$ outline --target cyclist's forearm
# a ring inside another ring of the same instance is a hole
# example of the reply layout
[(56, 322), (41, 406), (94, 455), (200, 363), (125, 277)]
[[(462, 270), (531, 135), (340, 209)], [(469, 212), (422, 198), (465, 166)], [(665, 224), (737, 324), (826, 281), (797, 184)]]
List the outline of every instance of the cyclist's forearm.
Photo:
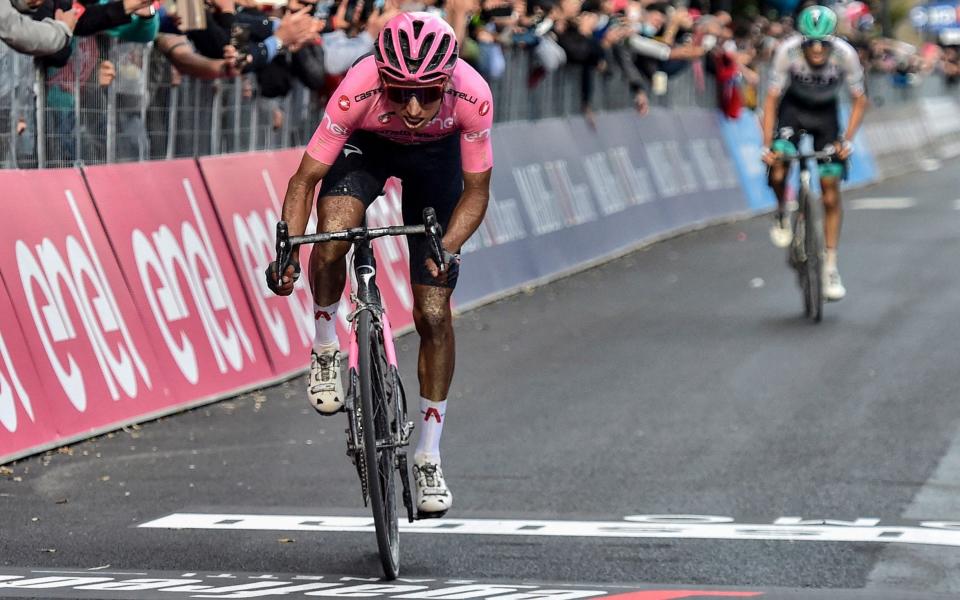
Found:
[(769, 92), (764, 103), (764, 108), (762, 124), (763, 144), (764, 147), (769, 147), (773, 142), (774, 131), (777, 114), (777, 107), (779, 99), (779, 95)]
[(306, 230), (312, 208), (316, 186), (329, 171), (330, 166), (313, 159), (308, 153), (305, 152), (297, 171), (289, 181), (283, 204), (281, 218), (287, 222), (289, 234), (293, 236), (303, 235)]
[(282, 214), (282, 219), (287, 222), (290, 236), (299, 236), (304, 234), (309, 219), (315, 187), (310, 181), (296, 173), (290, 180), (283, 203)]
[(453, 213), (443, 239), (444, 248), (452, 252), (459, 253), (461, 248), (479, 227), (485, 215), (489, 200), (489, 191), (484, 191), (466, 189), (460, 199)]
[(852, 140), (858, 131), (863, 120), (868, 104), (868, 100), (866, 95), (860, 95), (854, 99), (848, 124), (844, 134), (847, 139)]

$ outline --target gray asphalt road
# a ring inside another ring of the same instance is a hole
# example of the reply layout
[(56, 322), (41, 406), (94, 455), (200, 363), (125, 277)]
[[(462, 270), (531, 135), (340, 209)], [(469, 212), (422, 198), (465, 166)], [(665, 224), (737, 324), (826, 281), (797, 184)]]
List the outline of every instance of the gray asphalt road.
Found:
[[(956, 162), (934, 173), (912, 176), (847, 195), (848, 199), (903, 197), (916, 199), (915, 207), (849, 210), (840, 260), (849, 298), (829, 306), (819, 327), (800, 319), (800, 297), (781, 252), (768, 244), (766, 218), (715, 227), (670, 240), (589, 271), (466, 314), (458, 322), (459, 365), (444, 437), (444, 467), (456, 500), (448, 531), (403, 535), (403, 571), (407, 578), (496, 582), (548, 581), (614, 591), (685, 586), (700, 590), (761, 590), (771, 598), (845, 598), (839, 590), (860, 590), (856, 597), (901, 598), (960, 593), (960, 547), (915, 542), (960, 543), (960, 474), (958, 350), (960, 286)], [(375, 539), (368, 531), (325, 530), (319, 517), (363, 517), (355, 474), (344, 455), (344, 417), (320, 418), (303, 401), (303, 380), (295, 381), (21, 462), (0, 479), (0, 593), (87, 597), (59, 586), (16, 588), (16, 578), (56, 576), (32, 571), (78, 570), (86, 577), (175, 577), (223, 575), (227, 584), (259, 574), (377, 576)], [(169, 528), (135, 527), (174, 513), (245, 515), (215, 529)], [(495, 534), (491, 519), (516, 519), (529, 535), (458, 535), (453, 529), (474, 527)], [(407, 336), (398, 343), (406, 379), (413, 384), (416, 338)], [(554, 521), (582, 521), (565, 534), (548, 535)], [(293, 515), (289, 518), (251, 529), (258, 515)], [(628, 516), (711, 515), (676, 522)], [(841, 519), (831, 527), (782, 519)], [(694, 597), (650, 592), (645, 598)]]

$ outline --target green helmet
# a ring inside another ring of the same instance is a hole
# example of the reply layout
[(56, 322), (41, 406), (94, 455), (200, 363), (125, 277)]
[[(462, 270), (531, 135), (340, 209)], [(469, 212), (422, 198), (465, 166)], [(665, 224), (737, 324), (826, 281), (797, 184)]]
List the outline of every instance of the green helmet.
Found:
[(807, 39), (818, 40), (822, 40), (834, 34), (836, 30), (838, 19), (836, 13), (828, 7), (816, 5), (805, 8), (800, 14), (797, 20), (797, 28), (802, 35)]

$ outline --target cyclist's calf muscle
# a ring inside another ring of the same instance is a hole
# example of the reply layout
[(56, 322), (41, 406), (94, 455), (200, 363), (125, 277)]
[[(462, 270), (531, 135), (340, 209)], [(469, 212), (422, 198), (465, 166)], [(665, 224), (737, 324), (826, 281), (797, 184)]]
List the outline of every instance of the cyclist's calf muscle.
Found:
[(413, 314), (416, 329), (421, 338), (418, 366), (418, 373), (420, 384), (420, 395), (425, 398), (436, 401), (446, 400), (452, 381), (455, 364), (455, 342), (450, 301), (453, 289), (427, 285), (413, 284), (414, 305)]

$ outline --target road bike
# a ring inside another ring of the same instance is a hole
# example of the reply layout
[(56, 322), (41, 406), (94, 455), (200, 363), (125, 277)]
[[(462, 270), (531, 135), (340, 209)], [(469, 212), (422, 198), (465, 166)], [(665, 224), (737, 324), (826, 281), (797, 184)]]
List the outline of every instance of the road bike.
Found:
[[(831, 162), (837, 159), (833, 145), (821, 151), (801, 153), (796, 151), (783, 153), (778, 160), (787, 164), (798, 163), (800, 183), (797, 198), (797, 210), (793, 211), (791, 218), (792, 240), (787, 250), (787, 262), (796, 270), (803, 297), (805, 316), (817, 323), (822, 321), (824, 300), (823, 291), (822, 268), (824, 260), (823, 217), (822, 202), (812, 188), (812, 177), (809, 164), (811, 160)], [(798, 135), (802, 136), (806, 133), (801, 131)]]
[(348, 385), (343, 407), (348, 417), (347, 452), (359, 474), (364, 505), (372, 508), (380, 559), (386, 579), (396, 579), (400, 566), (396, 473), (400, 481), (402, 501), (409, 521), (415, 520), (409, 480), (406, 448), (409, 444), (414, 425), (407, 417), (406, 397), (399, 373), (391, 326), (376, 283), (376, 263), (371, 240), (386, 236), (426, 235), (434, 262), (444, 271), (442, 232), (433, 209), (427, 207), (423, 213), (424, 225), (382, 227), (378, 228), (357, 227), (346, 230), (289, 237), (287, 224), (282, 221), (277, 225), (277, 264), (279, 273), (284, 273), (299, 245), (332, 242), (352, 243), (355, 289), (350, 296), (355, 310), (350, 314), (351, 332), (348, 359)]

